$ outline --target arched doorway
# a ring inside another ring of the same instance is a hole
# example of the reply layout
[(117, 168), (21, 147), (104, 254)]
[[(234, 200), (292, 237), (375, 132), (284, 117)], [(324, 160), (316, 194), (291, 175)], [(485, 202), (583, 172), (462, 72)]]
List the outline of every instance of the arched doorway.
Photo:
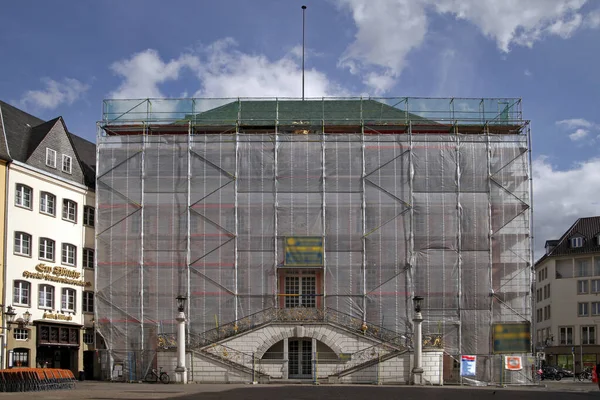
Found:
[(287, 361), (287, 377), (290, 379), (312, 379), (317, 362), (330, 362), (339, 358), (336, 352), (324, 343), (315, 339), (308, 337), (290, 337), (290, 338), (282, 340), (274, 344), (263, 354), (262, 359), (272, 361), (276, 360)]

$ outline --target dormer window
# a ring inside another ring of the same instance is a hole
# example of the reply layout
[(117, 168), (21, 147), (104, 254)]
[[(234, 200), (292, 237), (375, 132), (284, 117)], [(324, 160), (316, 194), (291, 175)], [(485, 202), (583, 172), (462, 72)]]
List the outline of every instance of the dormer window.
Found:
[(70, 156), (62, 154), (62, 171), (68, 174), (71, 174), (72, 172), (72, 159)]
[(571, 238), (570, 241), (571, 248), (579, 248), (583, 246), (583, 237), (573, 237), (575, 238)]
[(56, 168), (56, 158), (57, 154), (55, 150), (48, 148), (46, 148), (46, 166), (53, 168)]

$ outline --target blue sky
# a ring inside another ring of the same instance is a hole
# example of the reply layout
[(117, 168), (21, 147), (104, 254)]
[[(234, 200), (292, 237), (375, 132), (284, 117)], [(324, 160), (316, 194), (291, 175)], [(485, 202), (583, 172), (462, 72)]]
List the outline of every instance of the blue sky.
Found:
[(195, 1), (77, 1), (45, 2), (24, 0), (4, 3), (0, 15), (0, 98), (46, 120), (62, 114), (72, 132), (93, 141), (96, 133), (95, 122), (101, 118), (102, 99), (114, 97), (129, 98), (197, 96), (226, 97), (249, 96), (300, 96), (301, 4), (307, 4), (307, 27), (306, 96), (347, 95), (477, 97), (522, 97), (524, 117), (532, 121), (536, 246), (563, 233), (578, 216), (600, 215), (600, 162), (597, 158), (600, 130), (599, 100), (600, 86), (600, 2), (581, 0), (335, 0), (282, 1), (278, 0), (201, 2)]

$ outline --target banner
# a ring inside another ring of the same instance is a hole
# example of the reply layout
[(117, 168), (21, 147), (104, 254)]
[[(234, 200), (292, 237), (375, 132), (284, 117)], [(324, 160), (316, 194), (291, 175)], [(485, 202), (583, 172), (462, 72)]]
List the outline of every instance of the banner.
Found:
[(522, 360), (520, 356), (505, 356), (505, 369), (507, 370), (516, 371), (520, 371), (522, 368)]
[(476, 356), (463, 355), (462, 357), (461, 355), (460, 372), (460, 376), (467, 377), (472, 376), (476, 376)]
[(324, 250), (322, 237), (285, 237), (285, 254), (284, 265), (287, 267), (323, 267), (323, 254)]

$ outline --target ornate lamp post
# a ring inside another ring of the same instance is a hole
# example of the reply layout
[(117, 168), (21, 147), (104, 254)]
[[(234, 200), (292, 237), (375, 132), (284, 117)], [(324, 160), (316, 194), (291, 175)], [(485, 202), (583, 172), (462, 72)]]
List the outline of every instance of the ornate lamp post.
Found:
[(418, 385), (423, 385), (422, 352), (422, 326), (421, 326), (423, 319), (421, 312), (422, 301), (425, 299), (421, 296), (416, 296), (413, 298), (415, 314), (413, 318), (414, 326), (414, 350), (415, 348), (414, 357), (414, 366), (412, 370), (413, 378), (413, 384)]
[[(1, 327), (3, 331), (11, 331), (11, 326), (16, 316), (16, 312), (12, 306), (8, 306), (6, 311), (4, 311), (4, 307), (0, 304), (0, 310), (3, 314), (2, 327)], [(6, 353), (3, 351), (0, 353), (2, 357), (0, 368), (4, 368), (6, 365), (6, 361), (7, 359), (6, 354), (8, 354), (8, 349), (5, 347), (8, 342), (8, 335), (3, 335), (2, 341), (1, 346), (2, 344), (2, 350), (6, 349)], [(4, 321), (6, 324), (6, 326), (4, 326)]]
[(180, 295), (176, 297), (178, 305), (178, 314), (176, 320), (178, 323), (178, 334), (177, 341), (178, 345), (177, 366), (175, 370), (176, 374), (176, 382), (184, 384), (187, 384), (187, 373), (185, 355), (185, 325), (186, 319), (185, 312), (185, 304), (187, 300), (186, 296)]

